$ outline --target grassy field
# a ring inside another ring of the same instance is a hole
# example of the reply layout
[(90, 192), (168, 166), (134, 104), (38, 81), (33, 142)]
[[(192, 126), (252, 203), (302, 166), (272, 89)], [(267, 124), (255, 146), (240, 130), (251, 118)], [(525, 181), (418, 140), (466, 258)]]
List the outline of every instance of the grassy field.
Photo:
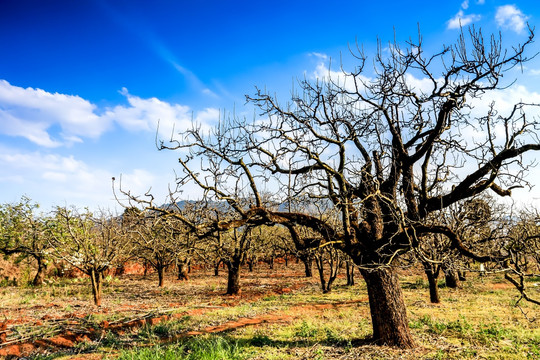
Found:
[(279, 265), (277, 272), (261, 266), (253, 273), (244, 272), (242, 296), (225, 296), (225, 272), (217, 278), (204, 271), (194, 272), (189, 282), (179, 282), (168, 277), (165, 288), (159, 289), (153, 276), (146, 278), (134, 275), (108, 279), (104, 292), (104, 306), (99, 309), (93, 308), (87, 279), (64, 279), (53, 282), (41, 288), (0, 287), (0, 308), (3, 320), (9, 331), (8, 341), (31, 342), (39, 338), (53, 339), (66, 333), (86, 333), (90, 335), (68, 344), (58, 343), (26, 358), (41, 359), (536, 359), (540, 358), (540, 339), (539, 308), (521, 301), (516, 307), (516, 291), (497, 275), (480, 278), (473, 275), (458, 289), (441, 288), (442, 304), (430, 305), (427, 284), (419, 273), (404, 271), (401, 279), (408, 309), (410, 326), (418, 346), (414, 350), (404, 350), (370, 344), (371, 329), (366, 289), (359, 277), (354, 287), (344, 287), (344, 279), (339, 279), (332, 293), (322, 295), (316, 278), (303, 279), (300, 267)]

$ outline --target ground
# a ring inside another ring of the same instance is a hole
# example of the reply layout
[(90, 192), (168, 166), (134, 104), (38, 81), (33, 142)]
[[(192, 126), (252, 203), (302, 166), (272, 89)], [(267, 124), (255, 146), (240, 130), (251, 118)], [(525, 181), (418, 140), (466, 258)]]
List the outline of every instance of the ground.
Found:
[[(357, 286), (345, 287), (345, 279), (339, 278), (333, 292), (322, 294), (316, 277), (304, 278), (302, 264), (289, 263), (287, 267), (281, 263), (272, 270), (262, 263), (251, 274), (245, 269), (242, 274), (242, 293), (237, 296), (225, 296), (226, 272), (222, 269), (219, 277), (213, 276), (213, 271), (198, 268), (192, 270), (189, 281), (176, 281), (172, 272), (168, 274), (164, 288), (158, 288), (156, 274), (111, 276), (105, 279), (103, 306), (98, 308), (92, 305), (88, 278), (56, 279), (40, 288), (7, 286), (0, 289), (0, 356), (11, 357), (78, 359), (168, 358), (186, 357), (195, 359), (197, 345), (204, 350), (220, 348), (227, 354), (206, 358), (241, 359), (444, 359), (452, 358), (535, 359), (540, 357), (540, 325), (536, 319), (540, 309), (521, 301), (516, 307), (516, 291), (498, 275), (479, 277), (472, 273), (459, 289), (441, 288), (442, 304), (430, 304), (428, 290), (421, 272), (411, 269), (401, 271), (401, 280), (409, 314), (409, 321), (418, 348), (405, 351), (370, 343), (371, 329), (366, 289), (361, 278), (357, 278)], [(145, 351), (154, 356), (141, 355)]]

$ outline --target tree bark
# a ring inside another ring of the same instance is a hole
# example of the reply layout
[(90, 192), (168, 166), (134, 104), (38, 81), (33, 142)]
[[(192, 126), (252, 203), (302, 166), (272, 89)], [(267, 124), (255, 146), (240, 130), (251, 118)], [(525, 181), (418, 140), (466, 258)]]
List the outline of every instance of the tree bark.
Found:
[(189, 261), (181, 261), (177, 264), (178, 270), (178, 275), (177, 279), (179, 280), (186, 281), (189, 279), (188, 272), (189, 274)]
[(312, 267), (312, 258), (308, 255), (304, 256), (300, 256), (299, 259), (303, 262), (305, 269), (305, 276), (307, 277), (311, 277), (313, 276)]
[(94, 300), (94, 304), (99, 307), (101, 306), (101, 273), (97, 272), (92, 268), (89, 272), (90, 277), (91, 279), (92, 291)]
[(323, 265), (324, 265), (322, 258), (316, 257), (316, 262), (320, 280), (321, 288), (323, 293), (327, 293), (331, 290), (326, 282), (324, 275), (324, 269)]
[(159, 288), (164, 287), (164, 267), (160, 266), (157, 266), (156, 268), (158, 275), (158, 286), (161, 287)]
[(354, 274), (354, 265), (350, 260), (346, 261), (346, 271), (347, 281), (346, 285), (348, 286), (352, 286), (355, 285)]
[(32, 284), (35, 286), (41, 286), (44, 282), (47, 268), (47, 264), (45, 260), (44, 259), (40, 257), (36, 257), (37, 265), (38, 267), (37, 272), (33, 280)]
[(214, 276), (219, 276), (219, 267), (222, 261), (220, 259), (218, 262), (214, 264)]
[(456, 271), (451, 269), (445, 269), (445, 279), (446, 287), (451, 288), (458, 288), (459, 286), (459, 280)]
[(373, 331), (373, 340), (380, 345), (385, 345), (394, 346), (402, 348), (413, 348), (415, 345), (409, 328), (406, 309), (401, 289), (397, 275), (394, 269), (390, 268), (378, 268), (371, 270), (361, 270), (362, 275), (366, 281), (369, 299)]
[(432, 270), (432, 269), (425, 267), (425, 273), (427, 277), (429, 285), (430, 301), (432, 303), (440, 303), (441, 301), (440, 299), (438, 286), (437, 281), (437, 277)]
[(227, 261), (226, 263), (228, 270), (228, 275), (227, 290), (226, 295), (237, 295), (241, 293), (240, 286), (240, 261)]
[(269, 267), (269, 269), (273, 270), (274, 268), (274, 256), (272, 255), (268, 261)]

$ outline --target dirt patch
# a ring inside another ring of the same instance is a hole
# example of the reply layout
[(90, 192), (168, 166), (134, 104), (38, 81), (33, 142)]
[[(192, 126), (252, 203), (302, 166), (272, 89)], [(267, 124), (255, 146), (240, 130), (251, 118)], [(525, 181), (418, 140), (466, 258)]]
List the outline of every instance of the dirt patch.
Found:
[(506, 283), (495, 283), (491, 284), (491, 288), (494, 290), (501, 289), (509, 289), (514, 287), (515, 286), (508, 282), (504, 282)]

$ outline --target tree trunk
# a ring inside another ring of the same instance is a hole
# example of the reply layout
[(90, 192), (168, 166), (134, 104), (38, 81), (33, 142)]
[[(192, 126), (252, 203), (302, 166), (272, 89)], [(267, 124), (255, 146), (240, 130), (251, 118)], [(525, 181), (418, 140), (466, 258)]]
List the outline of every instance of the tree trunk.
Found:
[(434, 273), (432, 269), (425, 267), (425, 273), (427, 277), (429, 285), (430, 301), (432, 303), (441, 303), (440, 299), (438, 286), (437, 281), (437, 277)]
[(352, 286), (355, 284), (354, 275), (354, 264), (350, 261), (346, 261), (346, 271), (347, 281), (346, 285), (348, 286)]
[(240, 262), (234, 260), (232, 261), (227, 261), (226, 264), (228, 268), (228, 277), (227, 290), (226, 295), (237, 295), (241, 293), (240, 286)]
[(323, 293), (327, 293), (331, 291), (325, 279), (324, 274), (324, 263), (322, 258), (320, 257), (316, 257), (315, 261), (316, 263), (319, 275), (321, 287)]
[(47, 268), (47, 264), (45, 260), (44, 259), (40, 257), (36, 257), (37, 265), (38, 267), (37, 272), (33, 280), (32, 284), (35, 286), (41, 286), (44, 282), (45, 277)]
[(307, 277), (311, 277), (313, 276), (312, 269), (312, 260), (311, 256), (307, 255), (303, 256), (300, 256), (299, 259), (303, 262), (305, 269), (305, 276)]
[(366, 282), (368, 292), (372, 322), (373, 332), (373, 340), (380, 345), (396, 346), (404, 349), (409, 348), (413, 348), (415, 345), (409, 328), (406, 309), (401, 289), (397, 275), (394, 269), (390, 268), (380, 268), (372, 270), (360, 270)]
[(253, 272), (254, 268), (254, 263), (253, 259), (250, 259), (247, 261), (248, 265), (249, 272)]
[(89, 274), (91, 279), (92, 291), (94, 300), (94, 304), (99, 307), (101, 306), (101, 273), (95, 271), (95, 269), (91, 269)]
[(214, 263), (214, 276), (219, 276), (219, 267), (222, 262), (220, 259), (215, 265)]
[(464, 270), (460, 271), (458, 271), (458, 277), (459, 281), (466, 281), (466, 271)]
[(456, 271), (451, 269), (445, 269), (445, 279), (446, 287), (451, 288), (458, 288), (459, 286), (459, 280)]
[(177, 265), (178, 269), (178, 278), (176, 279), (180, 280), (187, 281), (189, 277), (188, 275), (189, 271), (189, 264), (188, 266), (189, 260), (188, 262), (184, 261), (180, 261)]
[(160, 288), (164, 286), (164, 268), (165, 267), (161, 266), (156, 267), (156, 268), (158, 275), (158, 285)]

